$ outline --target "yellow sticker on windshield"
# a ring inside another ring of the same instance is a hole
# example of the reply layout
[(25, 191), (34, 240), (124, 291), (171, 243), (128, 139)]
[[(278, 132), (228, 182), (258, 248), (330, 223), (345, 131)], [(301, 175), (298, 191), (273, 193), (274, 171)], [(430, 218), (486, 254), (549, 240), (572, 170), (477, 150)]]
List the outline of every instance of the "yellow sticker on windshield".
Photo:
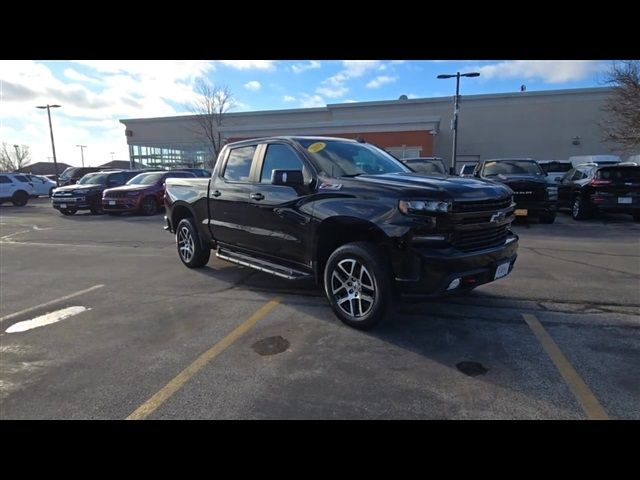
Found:
[(322, 150), (327, 146), (324, 142), (317, 142), (312, 144), (307, 148), (310, 153), (316, 153)]
[(492, 166), (496, 164), (496, 162), (489, 162), (485, 164), (485, 168), (486, 167)]

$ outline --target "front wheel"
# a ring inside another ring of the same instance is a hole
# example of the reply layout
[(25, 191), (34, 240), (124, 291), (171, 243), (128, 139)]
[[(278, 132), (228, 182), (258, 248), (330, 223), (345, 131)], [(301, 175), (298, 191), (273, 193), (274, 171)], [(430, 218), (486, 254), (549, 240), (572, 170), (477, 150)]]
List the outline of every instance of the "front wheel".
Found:
[(158, 211), (158, 203), (154, 197), (150, 196), (144, 198), (141, 205), (141, 213), (146, 216), (151, 216), (155, 215)]
[(199, 240), (198, 233), (191, 218), (185, 218), (179, 222), (176, 232), (176, 240), (179, 256), (184, 265), (190, 268), (199, 268), (205, 266), (209, 261), (211, 252), (211, 248), (203, 248)]
[(640, 222), (640, 213), (634, 213), (633, 215), (632, 213), (634, 221), (636, 222)]
[(539, 215), (539, 219), (540, 223), (547, 224), (552, 224), (555, 222), (556, 216), (555, 212), (553, 213), (542, 213)]
[(575, 197), (572, 203), (572, 217), (576, 220), (583, 220), (589, 218), (590, 214), (588, 207), (581, 197)]
[(354, 242), (341, 246), (331, 255), (326, 264), (324, 272), (324, 288), (332, 309), (338, 318), (344, 323), (351, 327), (361, 330), (368, 330), (379, 324), (384, 318), (392, 302), (391, 276), (387, 261), (379, 248), (372, 244), (365, 242)]
[(68, 216), (74, 215), (77, 211), (77, 209), (70, 208), (68, 209), (60, 209), (60, 211), (63, 215)]
[(14, 206), (24, 206), (28, 203), (29, 196), (26, 192), (22, 191), (18, 191), (13, 194), (12, 198), (12, 202)]

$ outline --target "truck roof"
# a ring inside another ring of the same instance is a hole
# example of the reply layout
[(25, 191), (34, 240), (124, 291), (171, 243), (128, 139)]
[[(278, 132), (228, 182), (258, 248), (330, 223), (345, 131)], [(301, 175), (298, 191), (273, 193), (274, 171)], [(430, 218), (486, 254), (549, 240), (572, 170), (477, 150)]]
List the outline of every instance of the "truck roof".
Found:
[(277, 140), (294, 141), (306, 140), (327, 141), (341, 141), (348, 142), (357, 143), (358, 140), (339, 137), (317, 136), (302, 136), (299, 135), (295, 136), (275, 136), (263, 137), (247, 139), (229, 143), (224, 146), (232, 145), (233, 146), (248, 143), (262, 142), (269, 141)]

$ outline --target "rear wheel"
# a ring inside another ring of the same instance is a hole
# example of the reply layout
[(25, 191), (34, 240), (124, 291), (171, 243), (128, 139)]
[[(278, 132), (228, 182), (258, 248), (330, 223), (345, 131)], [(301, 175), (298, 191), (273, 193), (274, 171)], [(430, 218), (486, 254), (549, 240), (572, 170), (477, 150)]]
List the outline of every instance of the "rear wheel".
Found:
[(211, 249), (202, 247), (197, 231), (191, 218), (185, 218), (180, 221), (176, 230), (176, 240), (179, 256), (184, 265), (190, 268), (199, 268), (205, 266), (210, 259)]
[(342, 246), (332, 253), (326, 264), (324, 274), (324, 282), (325, 292), (332, 308), (337, 317), (344, 323), (356, 329), (365, 330), (373, 328), (383, 320), (392, 302), (391, 277), (388, 263), (379, 248), (372, 244), (365, 242), (354, 242)]
[(14, 206), (24, 206), (28, 203), (29, 196), (26, 192), (22, 191), (17, 191), (13, 194), (12, 198), (12, 202)]
[(51, 187), (49, 190), (49, 192), (48, 196), (51, 198), (53, 194), (53, 191), (55, 187)]
[(158, 211), (158, 203), (154, 197), (150, 196), (144, 198), (141, 205), (141, 212), (143, 215), (150, 216), (155, 215)]
[(581, 197), (575, 197), (572, 203), (572, 217), (576, 220), (583, 220), (589, 218), (591, 214), (586, 203), (585, 203)]

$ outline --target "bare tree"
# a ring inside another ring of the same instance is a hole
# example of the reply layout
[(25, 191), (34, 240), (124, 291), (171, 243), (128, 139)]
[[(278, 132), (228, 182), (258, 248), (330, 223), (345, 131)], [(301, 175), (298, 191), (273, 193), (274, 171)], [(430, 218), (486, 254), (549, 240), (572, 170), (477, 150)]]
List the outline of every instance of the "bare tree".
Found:
[(602, 109), (609, 114), (604, 122), (600, 124), (605, 133), (605, 140), (615, 143), (615, 150), (632, 153), (640, 153), (640, 61), (636, 60), (614, 61), (605, 79), (605, 83), (613, 86), (613, 92)]
[(231, 90), (226, 86), (213, 85), (202, 79), (198, 79), (195, 86), (196, 92), (198, 96), (191, 106), (191, 111), (195, 114), (197, 123), (196, 132), (205, 139), (208, 146), (210, 156), (209, 161), (211, 169), (215, 165), (218, 155), (224, 144), (224, 138), (221, 131), (225, 116), (229, 109), (234, 106), (234, 99)]
[(28, 164), (30, 160), (30, 153), (28, 145), (10, 145), (3, 141), (0, 151), (0, 170), (9, 172), (14, 171), (18, 171)]

